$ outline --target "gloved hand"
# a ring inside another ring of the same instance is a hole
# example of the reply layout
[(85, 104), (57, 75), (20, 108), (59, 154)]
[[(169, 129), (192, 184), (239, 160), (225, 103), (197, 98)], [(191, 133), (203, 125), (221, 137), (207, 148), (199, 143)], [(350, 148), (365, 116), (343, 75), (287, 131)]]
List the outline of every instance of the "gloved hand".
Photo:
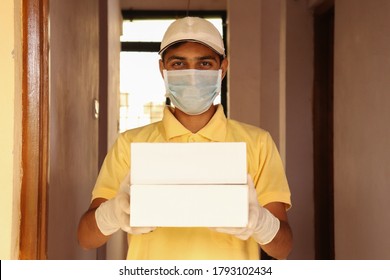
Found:
[(131, 234), (140, 234), (147, 233), (154, 230), (154, 227), (130, 227), (130, 194), (129, 196), (130, 188), (130, 172), (122, 182), (118, 194), (113, 198), (104, 202), (96, 209), (95, 214), (95, 218), (97, 225), (99, 229), (103, 234), (107, 236), (112, 234), (120, 229)]
[(239, 228), (226, 227), (214, 228), (217, 232), (230, 234), (235, 236), (243, 240), (247, 240), (251, 236), (261, 245), (267, 244), (273, 240), (279, 230), (280, 226), (280, 221), (270, 212), (265, 208), (259, 205), (257, 198), (257, 194), (254, 185), (253, 180), (248, 173), (248, 180), (249, 208), (248, 223), (247, 227)]

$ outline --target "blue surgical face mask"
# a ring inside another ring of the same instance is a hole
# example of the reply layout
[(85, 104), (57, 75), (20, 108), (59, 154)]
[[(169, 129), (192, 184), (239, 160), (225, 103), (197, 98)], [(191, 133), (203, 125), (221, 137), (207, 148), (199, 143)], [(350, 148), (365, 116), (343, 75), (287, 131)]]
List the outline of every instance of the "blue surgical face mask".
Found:
[(221, 90), (222, 70), (204, 70), (189, 69), (185, 70), (175, 70), (171, 71), (163, 70), (163, 74), (166, 88), (166, 97), (169, 97), (173, 105), (188, 115), (198, 115), (208, 110), (211, 106), (215, 98), (217, 97)]

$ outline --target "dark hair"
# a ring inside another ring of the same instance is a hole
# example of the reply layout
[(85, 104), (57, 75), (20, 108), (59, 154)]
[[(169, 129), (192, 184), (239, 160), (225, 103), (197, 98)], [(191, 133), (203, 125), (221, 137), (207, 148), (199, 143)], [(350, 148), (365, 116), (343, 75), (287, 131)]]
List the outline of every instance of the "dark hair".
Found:
[(161, 53), (161, 57), (163, 62), (164, 62), (166, 51), (169, 49), (175, 49), (179, 47), (185, 43), (187, 43), (187, 41), (180, 41), (182, 42), (178, 42), (173, 44), (164, 50), (165, 51)]

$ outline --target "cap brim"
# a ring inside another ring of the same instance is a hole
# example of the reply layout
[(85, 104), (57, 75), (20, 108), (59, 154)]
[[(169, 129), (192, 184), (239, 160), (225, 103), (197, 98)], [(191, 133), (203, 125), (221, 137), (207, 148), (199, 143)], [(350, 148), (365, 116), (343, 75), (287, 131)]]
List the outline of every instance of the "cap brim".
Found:
[(167, 45), (158, 52), (159, 56), (160, 55), (170, 47), (178, 43), (187, 42), (194, 42), (199, 43), (207, 47), (208, 47), (218, 54), (224, 57), (225, 57), (225, 53), (223, 51), (222, 53), (211, 46), (210, 45), (198, 40), (192, 39), (182, 39), (173, 42)]

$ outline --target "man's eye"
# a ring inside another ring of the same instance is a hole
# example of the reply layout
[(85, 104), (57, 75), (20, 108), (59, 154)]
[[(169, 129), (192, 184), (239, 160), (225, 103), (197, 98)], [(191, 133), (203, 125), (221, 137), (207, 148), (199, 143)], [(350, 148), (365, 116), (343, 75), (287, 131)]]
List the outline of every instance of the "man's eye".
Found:
[(174, 67), (179, 67), (184, 65), (185, 64), (181, 61), (177, 61), (175, 62), (174, 62), (171, 64), (173, 68)]

